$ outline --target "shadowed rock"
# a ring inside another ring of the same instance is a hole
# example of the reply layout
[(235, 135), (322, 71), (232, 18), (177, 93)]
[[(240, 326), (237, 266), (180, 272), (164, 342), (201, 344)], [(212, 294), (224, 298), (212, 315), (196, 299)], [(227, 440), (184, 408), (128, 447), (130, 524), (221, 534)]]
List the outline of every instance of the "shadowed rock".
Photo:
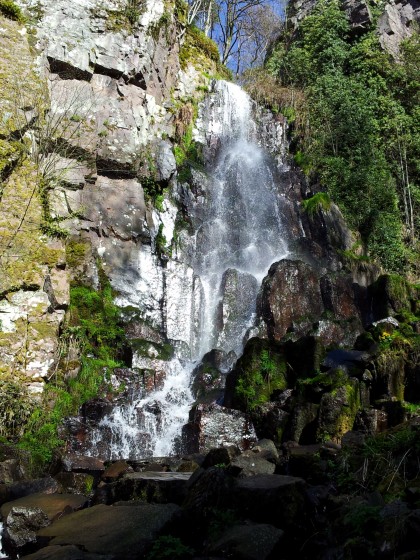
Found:
[(113, 560), (124, 558), (126, 560), (136, 560), (146, 554), (155, 539), (175, 517), (180, 510), (178, 506), (171, 504), (145, 504), (121, 502), (113, 506), (99, 505), (74, 513), (39, 531), (38, 536), (41, 541), (50, 541), (50, 545), (75, 545), (87, 552), (106, 556)]

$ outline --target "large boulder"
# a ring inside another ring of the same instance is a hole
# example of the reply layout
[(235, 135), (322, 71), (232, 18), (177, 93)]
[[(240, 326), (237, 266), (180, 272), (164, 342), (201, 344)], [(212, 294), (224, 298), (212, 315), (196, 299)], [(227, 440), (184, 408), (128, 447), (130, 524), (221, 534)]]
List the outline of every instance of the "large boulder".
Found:
[(201, 453), (206, 452), (213, 448), (233, 445), (238, 447), (242, 450), (249, 448), (257, 439), (254, 428), (248, 416), (242, 412), (224, 407), (214, 403), (212, 404), (198, 404), (193, 407), (190, 413), (189, 422), (183, 429), (183, 441), (184, 451), (188, 453)]
[(248, 517), (255, 522), (268, 523), (284, 529), (292, 527), (296, 530), (304, 524), (305, 500), (305, 483), (303, 479), (294, 477), (271, 474), (269, 475), (258, 475), (237, 479), (233, 492), (233, 504), (240, 511), (242, 516)]
[(66, 513), (78, 510), (85, 506), (87, 502), (87, 498), (83, 495), (67, 494), (47, 494), (37, 493), (3, 504), (0, 511), (3, 518), (7, 519), (8, 515), (13, 509), (20, 508), (30, 508), (43, 510), (50, 522)]
[(270, 557), (276, 547), (282, 540), (284, 533), (283, 531), (271, 525), (263, 524), (248, 523), (243, 525), (236, 525), (226, 530), (220, 538), (213, 544), (209, 548), (209, 553), (213, 556), (224, 558), (234, 558), (238, 560), (265, 560)]
[(5, 548), (9, 550), (15, 551), (20, 549), (29, 543), (36, 542), (36, 534), (38, 530), (50, 524), (50, 522), (47, 515), (38, 507), (20, 507), (16, 506), (11, 509), (6, 518), (6, 530), (4, 536), (5, 544)]
[(287, 386), (287, 363), (282, 349), (278, 344), (257, 338), (253, 338), (247, 342), (243, 354), (227, 377), (224, 405), (230, 407), (245, 411), (251, 411), (258, 405), (262, 405), (270, 401), (273, 393), (284, 390)]
[(112, 506), (98, 505), (73, 513), (59, 520), (52, 525), (39, 531), (38, 536), (41, 542), (47, 542), (51, 545), (74, 545), (87, 552), (110, 557), (113, 560), (123, 559), (128, 560), (136, 560), (144, 556), (151, 547), (153, 542), (177, 516), (181, 509), (173, 504), (142, 504), (138, 502), (120, 502)]
[(310, 330), (312, 323), (319, 318), (324, 310), (319, 281), (319, 274), (310, 266), (304, 262), (285, 259), (272, 265), (262, 285), (260, 308), (260, 313), (267, 326), (269, 336), (275, 340), (280, 341), (290, 328), (300, 331)]

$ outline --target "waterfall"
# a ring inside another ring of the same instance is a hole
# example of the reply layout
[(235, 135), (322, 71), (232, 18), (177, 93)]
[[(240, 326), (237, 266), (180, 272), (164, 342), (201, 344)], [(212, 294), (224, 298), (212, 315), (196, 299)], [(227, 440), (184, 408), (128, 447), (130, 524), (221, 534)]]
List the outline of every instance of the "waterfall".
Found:
[[(165, 364), (156, 360), (138, 360), (135, 365), (139, 367), (158, 366), (166, 371), (163, 386), (147, 395), (134, 396), (129, 402), (118, 406), (100, 422), (99, 429), (94, 432), (90, 454), (97, 454), (106, 447), (109, 451), (109, 458), (143, 458), (149, 456), (166, 456), (173, 453), (194, 399), (190, 389), (191, 373), (204, 354), (215, 347), (238, 357), (242, 352), (246, 333), (255, 321), (256, 300), (259, 287), (271, 264), (287, 255), (282, 207), (283, 201), (273, 176), (273, 157), (260, 146), (258, 123), (255, 118), (251, 99), (239, 86), (219, 80), (202, 104), (194, 133), (196, 141), (202, 144), (206, 165), (205, 184), (188, 211), (194, 228), (188, 265), (192, 267), (198, 294), (191, 294), (192, 313), (190, 340), (197, 341), (191, 345), (189, 359), (181, 353)], [(166, 269), (168, 291), (171, 284), (171, 266)]]

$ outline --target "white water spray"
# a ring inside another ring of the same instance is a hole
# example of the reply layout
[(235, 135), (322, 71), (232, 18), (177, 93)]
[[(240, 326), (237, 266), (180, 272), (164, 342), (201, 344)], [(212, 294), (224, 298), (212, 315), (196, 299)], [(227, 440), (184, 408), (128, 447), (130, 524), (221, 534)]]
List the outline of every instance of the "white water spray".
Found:
[[(225, 82), (216, 82), (213, 93), (209, 95), (201, 108), (195, 134), (196, 140), (205, 144), (204, 151), (216, 153), (216, 159), (208, 164), (204, 200), (188, 209), (194, 228), (194, 254), (189, 263), (201, 288), (191, 299), (190, 340), (196, 343), (190, 348), (191, 360), (187, 361), (177, 357), (166, 363), (159, 360), (159, 367), (166, 371), (163, 386), (147, 395), (140, 395), (129, 402), (114, 408), (113, 412), (103, 419), (94, 435), (91, 454), (102, 454), (105, 447), (109, 458), (141, 458), (153, 456), (167, 456), (175, 452), (183, 426), (188, 420), (188, 414), (194, 399), (190, 389), (191, 373), (204, 354), (215, 347), (239, 355), (242, 351), (246, 332), (255, 319), (256, 299), (259, 287), (271, 264), (287, 255), (281, 204), (273, 176), (268, 155), (258, 144), (257, 123), (253, 120), (251, 99), (239, 86)], [(135, 364), (147, 368), (157, 364), (146, 358)], [(166, 274), (171, 274), (168, 266)]]

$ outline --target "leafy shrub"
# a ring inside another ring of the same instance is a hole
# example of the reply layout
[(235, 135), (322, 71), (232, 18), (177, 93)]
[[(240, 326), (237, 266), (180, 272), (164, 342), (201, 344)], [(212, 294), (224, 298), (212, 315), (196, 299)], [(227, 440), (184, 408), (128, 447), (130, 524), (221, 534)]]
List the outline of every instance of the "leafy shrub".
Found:
[(179, 538), (169, 535), (164, 536), (160, 536), (155, 542), (151, 551), (147, 557), (147, 560), (160, 560), (185, 559), (192, 558), (194, 551), (189, 547), (185, 546)]

